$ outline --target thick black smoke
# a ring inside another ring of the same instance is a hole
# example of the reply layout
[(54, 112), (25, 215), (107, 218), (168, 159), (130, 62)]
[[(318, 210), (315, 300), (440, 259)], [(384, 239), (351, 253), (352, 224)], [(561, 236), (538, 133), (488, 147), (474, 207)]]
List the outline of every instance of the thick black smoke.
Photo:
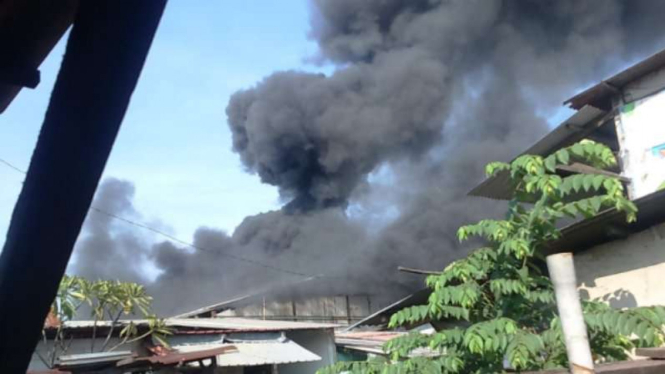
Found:
[[(542, 1), (430, 0), (311, 0), (311, 37), (320, 45), (315, 61), (335, 63), (338, 69), (329, 76), (295, 71), (277, 72), (250, 88), (234, 94), (227, 106), (228, 123), (232, 131), (234, 148), (249, 171), (258, 174), (262, 181), (277, 187), (286, 203), (284, 210), (247, 218), (231, 236), (208, 228), (197, 231), (195, 243), (215, 251), (190, 251), (166, 242), (144, 252), (162, 273), (152, 285), (165, 310), (184, 310), (273, 282), (288, 282), (300, 276), (262, 268), (211, 252), (229, 253), (309, 274), (332, 273), (327, 282), (317, 282), (310, 292), (325, 293), (366, 288), (389, 294), (404, 291), (386, 280), (408, 285), (413, 278), (398, 277), (394, 270), (397, 265), (440, 267), (464, 253), (453, 236), (458, 225), (501, 212), (501, 204), (465, 198), (466, 191), (482, 179), (485, 162), (510, 159), (547, 131), (546, 118), (552, 116), (560, 103), (582, 87), (615, 71), (622, 63), (651, 54), (662, 48), (665, 26), (657, 15), (665, 12), (665, 2), (653, 0)], [(178, 305), (174, 300), (181, 296), (188, 302)], [(339, 282), (333, 276), (347, 277)]]

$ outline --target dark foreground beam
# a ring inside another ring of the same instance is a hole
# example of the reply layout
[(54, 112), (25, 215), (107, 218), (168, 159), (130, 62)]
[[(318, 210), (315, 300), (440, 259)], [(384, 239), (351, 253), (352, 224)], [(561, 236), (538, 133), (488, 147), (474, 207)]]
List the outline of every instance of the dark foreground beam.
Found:
[(1, 0), (0, 5), (0, 114), (4, 111), (23, 87), (35, 88), (39, 82), (40, 76), (38, 69), (40, 65), (73, 22), (78, 6), (79, 0)]
[(167, 0), (133, 1), (97, 0), (81, 1), (68, 42), (66, 51), (24, 185), (14, 210), (4, 249), (0, 257), (0, 368), (2, 373), (25, 373), (42, 328), (45, 318), (69, 259), (139, 76)]

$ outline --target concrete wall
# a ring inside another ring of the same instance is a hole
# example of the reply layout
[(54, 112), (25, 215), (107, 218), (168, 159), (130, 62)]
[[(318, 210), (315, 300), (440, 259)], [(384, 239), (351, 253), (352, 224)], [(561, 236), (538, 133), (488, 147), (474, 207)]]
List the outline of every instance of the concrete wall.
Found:
[(286, 333), (287, 337), (310, 351), (320, 356), (322, 360), (317, 362), (305, 363), (298, 363), (286, 365), (279, 365), (279, 374), (313, 374), (320, 368), (334, 364), (336, 361), (336, 348), (334, 340), (334, 331), (331, 329), (322, 329), (320, 330), (290, 331)]
[(604, 244), (579, 253), (575, 254), (575, 266), (581, 294), (592, 299), (600, 299), (609, 302), (611, 306), (618, 308), (640, 306), (665, 305), (665, 223), (633, 235), (624, 240), (619, 240)]
[(252, 304), (227, 310), (218, 315), (223, 316), (237, 316), (248, 318), (284, 320), (290, 320), (308, 322), (331, 323), (346, 325), (359, 321), (376, 311), (377, 305), (373, 304), (370, 296), (341, 296), (315, 297), (300, 299), (274, 301), (276, 300), (260, 300)]

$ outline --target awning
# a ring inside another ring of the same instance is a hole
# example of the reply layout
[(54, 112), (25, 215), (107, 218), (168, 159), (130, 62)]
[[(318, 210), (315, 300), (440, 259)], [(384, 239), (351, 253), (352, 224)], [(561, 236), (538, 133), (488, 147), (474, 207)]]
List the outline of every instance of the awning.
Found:
[[(607, 113), (599, 109), (589, 106), (585, 106), (521, 154), (539, 155), (545, 157), (561, 148), (568, 146), (582, 139), (588, 135), (589, 131), (596, 128), (604, 123), (606, 119)], [(483, 197), (501, 200), (509, 200), (512, 198), (513, 188), (510, 182), (510, 176), (508, 172), (500, 172), (495, 175), (485, 180), (468, 193), (469, 196)]]
[(237, 351), (223, 354), (216, 357), (218, 367), (247, 366), (256, 366), (278, 364), (286, 364), (304, 362), (310, 362), (321, 361), (321, 357), (306, 349), (291, 340), (286, 340), (282, 342), (278, 341), (267, 341), (247, 343), (236, 343), (209, 345), (211, 344), (199, 345), (185, 345), (172, 347), (180, 352), (193, 352), (199, 350), (205, 350), (217, 347), (234, 346)]
[[(635, 100), (662, 88), (657, 86), (629, 87), (629, 83), (633, 82), (665, 66), (665, 49), (619, 73), (614, 76), (602, 81), (590, 88), (565, 101), (563, 105), (568, 105), (574, 109), (580, 109), (586, 105), (591, 105), (595, 107), (610, 110), (612, 107), (611, 99), (628, 89), (630, 96), (629, 100)], [(655, 80), (662, 82), (662, 76), (658, 77), (654, 76)]]
[(80, 354), (61, 355), (58, 359), (58, 369), (80, 369), (84, 368), (89, 369), (106, 367), (124, 359), (131, 358), (136, 356), (132, 351), (114, 351), (110, 352), (100, 352)]

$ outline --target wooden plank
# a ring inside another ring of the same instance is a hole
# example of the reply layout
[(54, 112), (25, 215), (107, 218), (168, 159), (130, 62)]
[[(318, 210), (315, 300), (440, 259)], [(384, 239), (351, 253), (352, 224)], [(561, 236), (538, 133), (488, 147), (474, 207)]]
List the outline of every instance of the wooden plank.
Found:
[(400, 266), (398, 266), (398, 271), (415, 274), (424, 275), (440, 275), (442, 271), (435, 271), (418, 269)]
[(572, 173), (583, 174), (597, 174), (619, 179), (620, 181), (628, 183), (630, 179), (619, 174), (613, 172), (600, 169), (587, 165), (580, 163), (573, 163), (569, 165), (561, 165), (557, 166), (557, 170), (560, 170)]
[(637, 348), (636, 351), (636, 355), (639, 356), (648, 357), (652, 359), (665, 359), (665, 348)]
[(364, 318), (370, 315), (371, 311), (369, 308), (369, 296), (349, 296), (349, 307), (350, 311), (349, 315), (353, 320), (357, 320), (359, 318)]

